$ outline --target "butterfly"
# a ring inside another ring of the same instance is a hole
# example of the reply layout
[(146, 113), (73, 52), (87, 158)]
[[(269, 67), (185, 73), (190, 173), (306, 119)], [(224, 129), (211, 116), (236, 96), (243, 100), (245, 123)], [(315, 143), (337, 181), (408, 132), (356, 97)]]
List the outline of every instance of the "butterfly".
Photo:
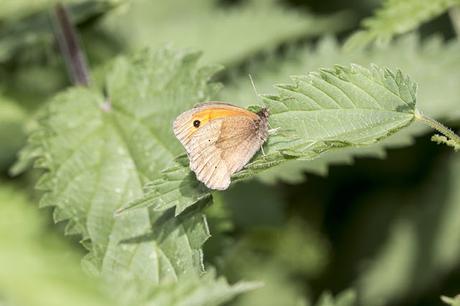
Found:
[(173, 123), (173, 130), (175, 135), (185, 148), (189, 159), (191, 170), (195, 173), (198, 180), (203, 182), (209, 189), (224, 190), (229, 187), (232, 175), (244, 167), (261, 147), (267, 139), (269, 134), (268, 125), (269, 112), (267, 108), (263, 108), (257, 113), (227, 103), (217, 102), (207, 102), (199, 105), (179, 115)]

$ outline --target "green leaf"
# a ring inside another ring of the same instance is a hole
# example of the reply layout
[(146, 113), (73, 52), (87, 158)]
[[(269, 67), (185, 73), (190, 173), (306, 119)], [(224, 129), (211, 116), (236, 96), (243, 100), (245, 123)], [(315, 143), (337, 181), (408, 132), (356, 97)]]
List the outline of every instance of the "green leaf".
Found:
[(214, 63), (223, 63), (227, 65), (244, 60), (248, 57), (264, 50), (273, 50), (280, 44), (285, 42), (326, 33), (334, 33), (350, 26), (351, 20), (350, 16), (342, 13), (323, 17), (284, 8), (274, 1), (258, 0), (244, 1), (244, 3), (231, 8), (220, 8), (214, 0), (191, 1), (177, 0), (161, 1), (135, 0), (125, 10), (115, 11), (104, 20), (101, 28), (113, 36), (119, 41), (121, 46), (125, 46), (130, 50), (136, 50), (147, 46), (157, 48), (167, 43), (173, 43), (175, 47), (187, 48), (204, 51), (204, 61)]
[(394, 35), (405, 33), (416, 28), (421, 24), (430, 20), (442, 14), (452, 7), (460, 4), (460, 0), (434, 0), (430, 1), (408, 0), (403, 1), (397, 0), (386, 0), (382, 5), (382, 7), (376, 11), (375, 16), (362, 20), (362, 26), (364, 29), (357, 32), (351, 36), (345, 44), (344, 48), (349, 49), (353, 49), (365, 46), (374, 41), (380, 45), (384, 45), (388, 43)]
[(100, 283), (84, 274), (80, 266), (80, 251), (70, 247), (69, 243), (49, 230), (49, 225), (44, 217), (23, 194), (23, 190), (18, 190), (2, 182), (0, 189), (0, 246), (0, 262), (2, 267), (0, 271), (0, 301), (11, 302), (11, 305), (28, 305), (32, 306), (53, 305), (67, 305), (72, 306), (91, 305), (118, 305), (115, 301), (111, 300), (104, 295)]
[[(146, 51), (132, 57), (118, 59), (108, 73), (106, 85), (108, 98), (90, 89), (75, 88), (58, 95), (49, 103), (40, 120), (40, 126), (30, 138), (30, 143), (22, 155), (22, 161), (35, 160), (35, 165), (47, 171), (38, 182), (38, 188), (46, 192), (41, 200), (41, 206), (55, 206), (54, 216), (55, 222), (67, 220), (66, 233), (82, 235), (84, 246), (90, 251), (83, 264), (88, 271), (103, 278), (109, 291), (124, 304), (134, 305), (144, 302), (152, 292), (156, 292), (158, 285), (171, 284), (193, 275), (200, 275), (203, 271), (201, 246), (209, 236), (206, 220), (199, 210), (190, 211), (181, 218), (174, 218), (173, 212), (154, 212), (143, 209), (115, 217), (113, 212), (122, 205), (142, 196), (143, 185), (158, 176), (161, 169), (172, 163), (174, 157), (181, 149), (179, 142), (174, 142), (170, 123), (181, 110), (191, 107), (197, 101), (207, 100), (217, 87), (207, 82), (217, 67), (199, 67), (198, 54), (180, 53), (166, 48), (156, 52)], [(227, 296), (228, 291), (216, 291), (223, 294)], [(21, 162), (15, 171), (21, 170)]]
[[(443, 160), (432, 177), (416, 189), (406, 194), (397, 194), (385, 193), (384, 206), (389, 200), (396, 205), (401, 213), (391, 225), (387, 240), (381, 245), (380, 249), (359, 276), (356, 283), (360, 297), (365, 305), (381, 305), (386, 302), (399, 300), (409, 296), (416, 297), (448, 275), (459, 264), (460, 252), (460, 225), (456, 217), (460, 214), (460, 155), (452, 153), (449, 158)], [(370, 201), (373, 205), (377, 205), (378, 198), (383, 199), (381, 195)], [(403, 203), (407, 207), (401, 211)]]
[(25, 143), (25, 134), (23, 128), (24, 123), (26, 119), (26, 115), (23, 109), (11, 101), (0, 95), (0, 167), (0, 171), (6, 170), (14, 161), (16, 155), (19, 150)]
[[(452, 121), (460, 119), (460, 109), (458, 103), (460, 76), (457, 72), (460, 68), (460, 61), (458, 55), (460, 51), (460, 42), (455, 40), (445, 44), (437, 37), (432, 37), (421, 43), (416, 35), (409, 35), (395, 41), (387, 47), (364, 50), (344, 51), (332, 38), (323, 38), (314, 49), (310, 47), (291, 51), (282, 59), (274, 56), (262, 62), (254, 62), (249, 70), (254, 78), (258, 92), (273, 92), (271, 84), (294, 73), (299, 74), (338, 63), (343, 64), (354, 62), (363, 65), (374, 63), (383, 66), (396, 67), (417, 78), (417, 108), (436, 119)], [(258, 174), (257, 178), (269, 184), (281, 180), (293, 183), (297, 183), (305, 180), (304, 172), (326, 175), (330, 164), (352, 164), (355, 158), (362, 156), (368, 156), (382, 158), (386, 157), (386, 149), (413, 145), (414, 137), (426, 133), (429, 129), (421, 124), (414, 124), (400, 132), (385, 139), (379, 143), (365, 148), (348, 148), (341, 150), (326, 152), (321, 158), (310, 161), (292, 160)], [(221, 93), (221, 99), (227, 101), (237, 101), (246, 106), (256, 98), (251, 88), (247, 74), (243, 74), (226, 86)]]
[[(278, 85), (279, 95), (264, 97), (264, 101), (271, 113), (269, 120), (272, 127), (277, 127), (291, 136), (274, 135), (269, 138), (265, 156), (259, 155), (240, 172), (233, 177), (237, 180), (245, 179), (288, 160), (297, 159), (312, 160), (328, 150), (347, 147), (356, 147), (374, 143), (392, 134), (411, 123), (414, 118), (416, 84), (400, 71), (396, 73), (374, 66), (368, 69), (355, 65), (349, 67), (337, 66), (333, 69), (325, 69), (302, 76), (293, 77), (294, 84)], [(154, 180), (147, 185), (145, 197), (129, 205), (130, 208), (152, 206), (156, 210), (162, 211), (175, 206), (177, 215), (196, 202), (209, 196), (209, 191), (196, 181), (187, 166), (186, 160), (182, 158), (177, 161), (175, 166), (164, 171), (161, 177)]]

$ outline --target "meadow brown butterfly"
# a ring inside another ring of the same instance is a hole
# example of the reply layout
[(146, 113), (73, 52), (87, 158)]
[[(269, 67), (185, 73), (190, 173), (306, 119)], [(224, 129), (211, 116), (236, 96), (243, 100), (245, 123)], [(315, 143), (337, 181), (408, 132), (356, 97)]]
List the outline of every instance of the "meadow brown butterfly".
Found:
[(268, 136), (268, 109), (264, 108), (256, 113), (247, 110), (230, 104), (219, 102), (208, 102), (197, 106), (183, 113), (176, 118), (173, 124), (174, 133), (185, 148), (190, 162), (190, 168), (196, 175), (197, 179), (204, 183), (210, 189), (224, 190), (229, 187), (231, 175), (242, 169), (262, 146)]

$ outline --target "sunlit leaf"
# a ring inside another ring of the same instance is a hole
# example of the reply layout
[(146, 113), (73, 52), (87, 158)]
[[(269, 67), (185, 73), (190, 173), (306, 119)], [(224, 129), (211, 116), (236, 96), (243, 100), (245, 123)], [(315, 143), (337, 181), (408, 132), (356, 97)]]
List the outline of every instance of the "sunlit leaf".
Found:
[[(216, 68), (198, 66), (198, 54), (179, 53), (169, 49), (163, 49), (156, 52), (145, 51), (130, 58), (120, 58), (114, 64), (107, 77), (107, 97), (91, 89), (74, 88), (56, 96), (42, 113), (39, 127), (30, 138), (30, 143), (22, 155), (22, 162), (13, 170), (18, 171), (30, 160), (35, 160), (35, 166), (46, 169), (37, 186), (46, 192), (41, 200), (41, 206), (54, 206), (54, 221), (67, 221), (66, 233), (81, 235), (85, 246), (90, 251), (84, 262), (85, 269), (104, 279), (110, 292), (124, 304), (140, 304), (146, 301), (151, 294), (156, 294), (159, 285), (167, 285), (180, 290), (174, 283), (201, 275), (203, 268), (201, 246), (209, 236), (206, 220), (199, 210), (191, 211), (177, 219), (172, 211), (154, 212), (144, 209), (130, 212), (122, 216), (114, 216), (114, 211), (121, 206), (141, 196), (144, 184), (158, 175), (161, 169), (172, 163), (174, 157), (181, 149), (178, 142), (173, 142), (171, 123), (178, 112), (208, 98), (215, 91), (216, 85), (207, 82)], [(221, 286), (216, 288), (216, 296), (221, 294), (227, 298), (240, 291)]]
[[(259, 154), (256, 159), (235, 175), (234, 180), (247, 178), (288, 160), (297, 159), (310, 160), (316, 158), (323, 152), (333, 149), (351, 147), (357, 147), (374, 143), (394, 133), (411, 123), (414, 118), (416, 84), (400, 71), (396, 73), (374, 66), (370, 70), (359, 66), (353, 65), (349, 67), (338, 66), (329, 70), (325, 69), (302, 76), (293, 77), (294, 84), (278, 85), (279, 96), (265, 96), (264, 101), (271, 113), (269, 120), (271, 126), (279, 128), (282, 132), (269, 138), (265, 151), (266, 155)], [(164, 210), (175, 206), (177, 215), (194, 203), (209, 196), (209, 191), (196, 181), (187, 166), (187, 162), (181, 157), (174, 167), (168, 169), (158, 178), (149, 183), (145, 197), (129, 205), (129, 207), (140, 207), (153, 206), (155, 210)]]
[[(416, 35), (409, 35), (395, 41), (387, 47), (364, 50), (344, 51), (332, 38), (323, 38), (314, 49), (309, 47), (289, 53), (285, 58), (281, 59), (276, 56), (260, 63), (255, 62), (249, 69), (254, 79), (257, 91), (267, 93), (274, 93), (273, 83), (294, 73), (299, 74), (335, 64), (345, 64), (351, 61), (363, 65), (374, 63), (384, 66), (399, 68), (415, 78), (418, 84), (417, 93), (417, 108), (434, 118), (454, 122), (460, 118), (460, 109), (458, 103), (460, 76), (457, 72), (460, 68), (460, 44), (456, 41), (445, 44), (438, 38), (433, 37), (421, 43)], [(428, 128), (420, 124), (414, 124), (398, 133), (387, 138), (377, 144), (363, 148), (348, 148), (341, 150), (328, 152), (318, 159), (311, 161), (290, 161), (267, 170), (257, 175), (259, 179), (265, 182), (273, 183), (279, 180), (294, 183), (305, 181), (305, 172), (326, 175), (330, 165), (339, 164), (352, 164), (355, 158), (362, 157), (370, 157), (385, 158), (387, 148), (405, 147), (413, 144), (415, 136), (421, 135), (427, 132)], [(220, 95), (223, 101), (233, 101), (242, 105), (250, 105), (257, 99), (251, 87), (247, 74), (243, 74), (225, 86)]]

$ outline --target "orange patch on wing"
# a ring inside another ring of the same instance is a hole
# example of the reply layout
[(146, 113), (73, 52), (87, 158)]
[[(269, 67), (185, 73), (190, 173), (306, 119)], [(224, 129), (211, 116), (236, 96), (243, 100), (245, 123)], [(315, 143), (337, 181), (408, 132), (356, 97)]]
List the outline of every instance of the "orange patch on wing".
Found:
[(217, 107), (213, 108), (206, 109), (197, 113), (193, 116), (192, 121), (199, 120), (200, 122), (200, 126), (204, 125), (211, 120), (228, 117), (235, 116), (246, 116), (252, 118), (250, 119), (256, 120), (259, 118), (257, 114), (243, 109), (230, 107), (224, 108)]
[[(234, 116), (247, 116), (253, 120), (257, 120), (260, 118), (257, 114), (247, 110), (236, 107), (228, 106), (218, 106), (216, 107), (210, 107), (203, 110), (194, 114), (188, 124), (190, 125), (186, 138), (186, 139), (190, 139), (197, 130), (207, 124), (209, 121), (221, 118), (229, 117)], [(193, 125), (194, 120), (200, 120), (200, 127), (196, 129)]]

